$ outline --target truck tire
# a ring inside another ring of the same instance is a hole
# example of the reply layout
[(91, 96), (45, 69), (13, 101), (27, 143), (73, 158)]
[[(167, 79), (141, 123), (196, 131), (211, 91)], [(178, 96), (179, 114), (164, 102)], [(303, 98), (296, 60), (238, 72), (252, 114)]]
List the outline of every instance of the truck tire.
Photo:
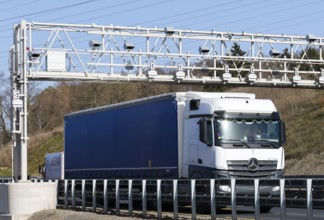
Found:
[(269, 213), (271, 211), (272, 207), (270, 206), (261, 206), (260, 208), (260, 212), (263, 213)]
[(196, 172), (195, 172), (191, 174), (190, 179), (201, 179), (202, 178), (201, 174), (200, 174)]

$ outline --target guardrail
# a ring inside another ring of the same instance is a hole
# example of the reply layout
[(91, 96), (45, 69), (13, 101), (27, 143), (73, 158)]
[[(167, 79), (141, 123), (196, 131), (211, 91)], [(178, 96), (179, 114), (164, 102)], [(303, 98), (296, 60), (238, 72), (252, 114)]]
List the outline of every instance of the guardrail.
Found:
[[(302, 208), (307, 209), (307, 219), (313, 219), (313, 209), (324, 209), (324, 177), (312, 178), (303, 178), (292, 177), (284, 179), (208, 179), (186, 180), (182, 179), (176, 180), (128, 180), (122, 179), (118, 180), (54, 180), (58, 182), (58, 205), (66, 209), (79, 207), (83, 210), (91, 209), (96, 212), (99, 208), (104, 213), (113, 210), (116, 215), (120, 214), (121, 204), (127, 204), (128, 214), (132, 216), (134, 203), (141, 203), (141, 214), (145, 219), (148, 210), (156, 211), (157, 218), (162, 218), (162, 205), (167, 204), (172, 205), (173, 219), (178, 219), (179, 215), (179, 207), (186, 206), (191, 206), (191, 218), (196, 219), (198, 211), (201, 207), (208, 208), (211, 219), (216, 219), (218, 207), (231, 207), (231, 214), (233, 219), (237, 219), (237, 206), (244, 205), (254, 207), (254, 213), (255, 219), (260, 219), (261, 213), (270, 211), (271, 207), (280, 207), (280, 219), (286, 219), (286, 208)], [(0, 177), (0, 183), (4, 183), (13, 181), (10, 177)], [(35, 182), (52, 180), (40, 180), (36, 178), (31, 178)], [(273, 189), (272, 193), (268, 192)]]
[[(17, 182), (17, 180), (15, 181), (12, 180), (14, 179), (10, 176), (2, 176), (4, 177), (0, 177), (0, 183), (6, 183)], [(28, 180), (30, 180), (34, 182), (40, 181), (41, 179), (41, 178), (34, 176), (28, 176)]]
[(7, 183), (12, 181), (12, 177), (0, 177), (0, 183)]
[[(254, 207), (255, 213), (255, 219), (260, 219), (261, 213), (270, 211), (271, 207), (280, 207), (280, 213), (281, 219), (286, 219), (286, 208), (290, 207), (307, 209), (307, 219), (313, 219), (313, 209), (323, 209), (324, 205), (324, 179), (286, 179), (253, 179), (255, 180), (233, 179), (183, 180), (123, 180), (58, 180), (58, 204), (66, 208), (74, 208), (79, 207), (85, 210), (89, 208), (95, 211), (100, 208), (104, 214), (113, 209), (115, 214), (120, 214), (121, 204), (128, 204), (128, 215), (133, 216), (133, 203), (141, 203), (141, 214), (145, 218), (148, 210), (155, 210), (158, 219), (162, 218), (162, 205), (168, 204), (173, 206), (173, 218), (178, 219), (180, 206), (191, 206), (191, 219), (197, 219), (197, 211), (200, 207), (209, 208), (210, 219), (216, 219), (218, 207), (223, 207), (230, 206), (232, 218), (237, 219), (237, 206), (245, 205)], [(273, 190), (270, 195), (269, 190)]]

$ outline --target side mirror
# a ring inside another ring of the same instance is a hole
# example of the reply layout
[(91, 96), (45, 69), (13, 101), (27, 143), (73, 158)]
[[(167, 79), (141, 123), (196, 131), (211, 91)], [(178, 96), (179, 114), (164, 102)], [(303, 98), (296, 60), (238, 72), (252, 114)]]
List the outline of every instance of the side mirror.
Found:
[(210, 120), (206, 118), (203, 118), (198, 122), (199, 126), (199, 137), (201, 142), (207, 144), (208, 146), (212, 146), (213, 145), (212, 136), (211, 122)]
[(285, 127), (285, 122), (281, 121), (280, 124), (280, 141), (283, 145), (286, 141), (286, 127), (285, 129), (286, 125)]
[(190, 110), (198, 110), (200, 107), (200, 99), (194, 99), (190, 100)]
[(39, 165), (38, 168), (38, 173), (40, 174), (44, 174), (44, 171), (45, 165)]

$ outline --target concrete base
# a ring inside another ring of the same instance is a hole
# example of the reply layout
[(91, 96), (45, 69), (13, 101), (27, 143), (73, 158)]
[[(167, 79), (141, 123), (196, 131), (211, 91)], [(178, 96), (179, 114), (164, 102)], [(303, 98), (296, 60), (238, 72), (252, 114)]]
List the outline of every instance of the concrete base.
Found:
[(57, 204), (57, 183), (53, 182), (44, 182), (40, 183), (28, 182), (21, 182), (17, 183), (8, 183), (0, 184), (0, 220), (24, 220), (31, 216), (34, 213), (42, 210), (49, 209), (55, 209)]

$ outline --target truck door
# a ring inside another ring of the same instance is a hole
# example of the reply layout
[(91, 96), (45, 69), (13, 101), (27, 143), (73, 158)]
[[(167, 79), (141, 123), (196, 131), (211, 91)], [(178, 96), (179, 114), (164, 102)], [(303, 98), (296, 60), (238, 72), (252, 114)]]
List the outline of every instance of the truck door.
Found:
[[(213, 122), (210, 118), (197, 118), (195, 119), (191, 119), (190, 125), (189, 146), (190, 150), (189, 151), (189, 159), (191, 166), (189, 177), (193, 176), (191, 175), (197, 176), (197, 173), (199, 173), (201, 178), (207, 177), (204, 171), (204, 167), (215, 167), (214, 137), (214, 133)], [(204, 125), (205, 133), (203, 134), (202, 131)], [(206, 135), (203, 138), (202, 135)]]

